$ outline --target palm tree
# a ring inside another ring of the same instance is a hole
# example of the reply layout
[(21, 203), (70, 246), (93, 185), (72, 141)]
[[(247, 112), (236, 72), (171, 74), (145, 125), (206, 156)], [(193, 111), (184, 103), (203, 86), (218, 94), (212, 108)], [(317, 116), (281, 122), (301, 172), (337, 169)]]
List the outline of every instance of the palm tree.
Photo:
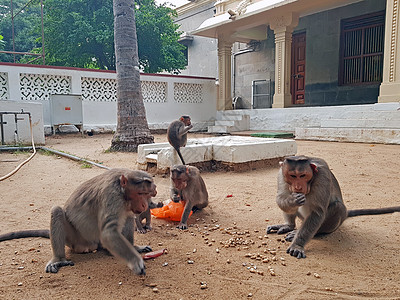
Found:
[(134, 0), (113, 0), (114, 22), (114, 36), (117, 80), (117, 96), (118, 106), (117, 129), (112, 140), (111, 150), (118, 151), (127, 151), (136, 152), (139, 144), (154, 143), (154, 137), (150, 134), (141, 90), (138, 53), (136, 29), (134, 10)]

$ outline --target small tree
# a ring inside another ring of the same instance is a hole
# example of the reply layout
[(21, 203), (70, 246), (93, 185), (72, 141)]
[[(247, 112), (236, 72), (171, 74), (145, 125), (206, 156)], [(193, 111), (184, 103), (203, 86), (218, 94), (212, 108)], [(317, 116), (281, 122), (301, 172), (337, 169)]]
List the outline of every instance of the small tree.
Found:
[(117, 82), (117, 96), (118, 106), (117, 129), (112, 141), (111, 150), (118, 151), (137, 151), (138, 144), (154, 143), (154, 138), (150, 133), (148, 126), (144, 104), (141, 90), (138, 53), (136, 29), (133, 0), (113, 0), (114, 22), (114, 38), (116, 62)]

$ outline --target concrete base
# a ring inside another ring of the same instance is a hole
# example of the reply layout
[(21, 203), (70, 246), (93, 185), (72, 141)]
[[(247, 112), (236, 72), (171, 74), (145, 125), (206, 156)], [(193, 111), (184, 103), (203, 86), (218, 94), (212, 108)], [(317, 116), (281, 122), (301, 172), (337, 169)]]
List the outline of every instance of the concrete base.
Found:
[[(221, 162), (230, 167), (241, 164), (241, 169), (243, 169), (243, 164), (251, 162), (252, 166), (261, 165), (254, 163), (283, 157), (296, 154), (297, 150), (297, 146), (294, 140), (266, 138), (261, 138), (237, 136), (223, 136), (219, 137), (214, 137), (188, 140), (187, 146), (180, 149), (186, 163), (192, 165), (197, 163), (212, 162)], [(181, 164), (181, 162), (175, 150), (167, 143), (159, 143), (157, 144), (151, 144), (139, 145), (137, 162), (140, 169), (145, 170), (155, 166), (158, 173), (163, 173), (167, 172), (171, 166)]]
[(400, 129), (369, 128), (296, 128), (295, 135), (297, 140), (298, 139), (315, 140), (332, 141), (350, 142), (373, 143), (400, 144)]

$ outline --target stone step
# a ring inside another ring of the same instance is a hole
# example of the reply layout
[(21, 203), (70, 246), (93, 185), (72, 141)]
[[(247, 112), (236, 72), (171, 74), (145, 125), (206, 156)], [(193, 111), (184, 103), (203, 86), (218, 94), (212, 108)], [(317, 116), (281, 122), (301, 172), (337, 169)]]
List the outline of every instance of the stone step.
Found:
[(232, 132), (233, 126), (219, 125), (214, 125), (212, 126), (208, 126), (208, 133), (228, 133)]

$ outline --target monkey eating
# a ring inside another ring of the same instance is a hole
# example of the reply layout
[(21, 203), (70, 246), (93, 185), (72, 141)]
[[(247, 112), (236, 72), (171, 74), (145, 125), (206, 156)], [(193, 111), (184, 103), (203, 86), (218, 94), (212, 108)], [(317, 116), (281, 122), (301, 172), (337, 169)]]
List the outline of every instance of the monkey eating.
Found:
[(99, 249), (105, 249), (113, 255), (123, 260), (133, 272), (140, 275), (145, 274), (145, 266), (142, 258), (139, 253), (152, 251), (149, 246), (134, 246), (134, 214), (139, 214), (148, 210), (148, 201), (157, 189), (150, 174), (142, 171), (123, 169), (112, 169), (81, 184), (71, 195), (62, 208), (58, 206), (52, 208), (50, 226), (50, 230), (43, 230), (31, 231), (11, 233), (0, 236), (0, 241), (16, 238), (37, 236), (50, 237), (54, 257), (46, 265), (45, 272), (57, 273), (60, 267), (75, 265), (72, 261), (66, 260), (65, 244), (77, 253), (87, 253)]
[(180, 223), (178, 226), (179, 229), (187, 229), (187, 221), (191, 211), (200, 210), (208, 205), (208, 193), (204, 182), (200, 174), (200, 171), (194, 166), (178, 165), (171, 168), (170, 172), (171, 184), (171, 200), (175, 202), (183, 201), (185, 204)]
[[(292, 242), (287, 251), (291, 256), (299, 258), (306, 258), (304, 247), (316, 234), (326, 234), (334, 232), (345, 220), (346, 218), (355, 216), (391, 213), (400, 211), (400, 206), (383, 208), (348, 210), (344, 204), (340, 187), (336, 178), (329, 168), (328, 164), (322, 159), (303, 156), (290, 156), (280, 163), (281, 167), (278, 174), (278, 189), (276, 199), (279, 208), (283, 211), (285, 224), (267, 226), (267, 233), (287, 234), (285, 241)], [(303, 221), (301, 227), (295, 231), (295, 222), (297, 216)]]
[(191, 120), (189, 116), (181, 116), (179, 120), (176, 120), (172, 122), (169, 126), (167, 130), (167, 138), (172, 147), (175, 149), (179, 156), (183, 165), (185, 165), (185, 162), (182, 155), (180, 151), (180, 147), (185, 147), (187, 142), (187, 132), (194, 126), (191, 124)]

